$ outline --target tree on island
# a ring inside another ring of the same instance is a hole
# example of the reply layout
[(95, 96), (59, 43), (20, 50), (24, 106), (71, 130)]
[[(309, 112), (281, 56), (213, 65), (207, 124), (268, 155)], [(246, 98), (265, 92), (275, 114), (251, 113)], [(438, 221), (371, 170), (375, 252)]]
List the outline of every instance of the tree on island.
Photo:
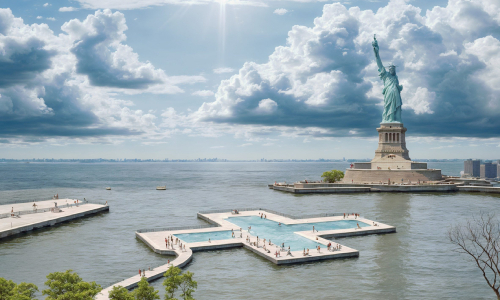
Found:
[(334, 183), (344, 178), (344, 172), (343, 172), (339, 170), (330, 170), (332, 171), (327, 171), (322, 174), (321, 176), (323, 179), (323, 181), (330, 183)]
[(101, 286), (93, 282), (86, 282), (70, 269), (65, 272), (58, 272), (50, 273), (47, 277), (48, 281), (44, 283), (49, 288), (42, 291), (42, 295), (47, 295), (46, 300), (65, 300), (69, 299), (90, 300), (94, 299), (97, 294), (102, 290)]
[(171, 266), (164, 275), (166, 279), (164, 280), (163, 284), (165, 287), (166, 294), (165, 295), (165, 300), (177, 300), (174, 295), (178, 289), (182, 292), (180, 295), (184, 300), (194, 300), (192, 294), (197, 287), (197, 282), (192, 279), (194, 274), (188, 271), (182, 275), (180, 268)]
[(464, 224), (455, 225), (449, 229), (449, 238), (452, 243), (458, 246), (457, 251), (469, 255), (481, 271), (483, 276), (487, 283), (493, 290), (499, 300), (500, 296), (499, 290), (500, 286), (500, 267), (499, 263), (500, 241), (500, 223), (493, 213), (489, 213), (481, 212), (479, 216), (473, 216), (471, 220), (467, 220)]

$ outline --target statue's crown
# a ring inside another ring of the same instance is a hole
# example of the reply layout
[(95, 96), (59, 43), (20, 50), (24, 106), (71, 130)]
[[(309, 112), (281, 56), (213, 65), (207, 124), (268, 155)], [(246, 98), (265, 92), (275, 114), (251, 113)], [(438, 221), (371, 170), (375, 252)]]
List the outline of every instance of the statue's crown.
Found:
[(389, 68), (396, 68), (396, 66), (391, 63), (388, 67)]

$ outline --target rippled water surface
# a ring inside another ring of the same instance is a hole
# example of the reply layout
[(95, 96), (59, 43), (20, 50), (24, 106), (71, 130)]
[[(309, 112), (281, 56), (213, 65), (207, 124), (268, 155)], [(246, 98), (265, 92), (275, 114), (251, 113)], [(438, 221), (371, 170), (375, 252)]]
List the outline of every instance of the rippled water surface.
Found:
[[(284, 266), (277, 266), (243, 248), (227, 250), (196, 253), (186, 269), (194, 273), (198, 282), (197, 299), (324, 299), (328, 298), (375, 299), (465, 299), (494, 298), (492, 292), (473, 263), (453, 251), (454, 247), (448, 242), (447, 229), (450, 225), (481, 210), (498, 211), (500, 196), (460, 193), (434, 194), (430, 193), (394, 194), (295, 195), (269, 190), (266, 185), (277, 180), (291, 182), (304, 179), (319, 179), (320, 174), (325, 170), (346, 168), (348, 164), (336, 163), (122, 163), (118, 164), (48, 163), (2, 163), (0, 167), (0, 203), (16, 200), (47, 199), (58, 192), (60, 197), (85, 198), (110, 203), (110, 212), (0, 241), (0, 276), (19, 282), (32, 282), (43, 288), (45, 276), (50, 272), (73, 269), (88, 281), (94, 280), (104, 286), (136, 274), (138, 269), (163, 265), (169, 257), (157, 255), (135, 237), (135, 229), (172, 226), (207, 225), (196, 217), (196, 211), (211, 209), (255, 207), (267, 208), (295, 215), (328, 212), (361, 212), (366, 218), (397, 226), (397, 233), (392, 234), (339, 239), (339, 243), (360, 250), (360, 258)], [(463, 163), (430, 163), (428, 167), (441, 168), (445, 174), (458, 175)], [(167, 185), (167, 191), (155, 191), (156, 185)], [(158, 289), (163, 290), (160, 280), (152, 284)], [(111, 191), (104, 190), (106, 186), (112, 187)]]

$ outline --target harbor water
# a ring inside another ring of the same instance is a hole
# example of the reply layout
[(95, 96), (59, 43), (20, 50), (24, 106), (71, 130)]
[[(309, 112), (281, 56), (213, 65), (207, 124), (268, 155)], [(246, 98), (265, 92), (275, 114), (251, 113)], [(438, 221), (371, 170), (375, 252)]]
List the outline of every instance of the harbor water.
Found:
[[(390, 193), (297, 195), (270, 190), (266, 184), (278, 181), (318, 180), (323, 171), (348, 168), (348, 163), (194, 163), (0, 163), (0, 203), (20, 200), (47, 200), (58, 192), (60, 198), (74, 198), (108, 202), (111, 212), (77, 220), (0, 241), (0, 276), (18, 282), (33, 282), (43, 289), (46, 275), (51, 272), (72, 269), (87, 281), (95, 281), (104, 287), (137, 274), (138, 270), (165, 264), (170, 257), (156, 254), (134, 236), (135, 230), (146, 228), (206, 225), (204, 221), (196, 218), (196, 213), (203, 210), (260, 207), (295, 215), (329, 212), (358, 212), (368, 219), (395, 226), (398, 233), (391, 234), (343, 238), (335, 241), (360, 251), (360, 257), (286, 266), (278, 266), (243, 248), (195, 253), (193, 260), (185, 269), (195, 273), (198, 289), (194, 295), (196, 299), (333, 299), (340, 298), (363, 299), (487, 299), (495, 297), (479, 271), (467, 257), (454, 251), (455, 247), (449, 242), (447, 233), (448, 227), (482, 211), (497, 211), (500, 207), (500, 196), (491, 194), (445, 193)], [(429, 167), (442, 169), (444, 174), (458, 175), (463, 168), (463, 162), (451, 163), (429, 163)], [(151, 283), (164, 294), (161, 279)], [(166, 191), (157, 191), (156, 186), (168, 186)]]

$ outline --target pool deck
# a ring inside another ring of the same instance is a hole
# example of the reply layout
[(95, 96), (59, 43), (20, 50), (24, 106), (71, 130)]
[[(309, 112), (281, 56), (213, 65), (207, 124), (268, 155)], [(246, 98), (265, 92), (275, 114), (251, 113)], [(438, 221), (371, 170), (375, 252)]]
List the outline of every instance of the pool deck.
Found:
[[(240, 233), (240, 227), (227, 220), (230, 217), (259, 216), (259, 213), (264, 213), (267, 217), (267, 219), (289, 225), (296, 224), (348, 220), (356, 220), (369, 224), (373, 224), (373, 221), (360, 217), (356, 219), (354, 216), (348, 216), (345, 220), (343, 216), (323, 217), (319, 217), (300, 219), (293, 219), (263, 210), (255, 210), (251, 211), (242, 211), (238, 214), (233, 214), (230, 212), (203, 214), (198, 212), (198, 217), (216, 226), (207, 228), (170, 230), (143, 232), (136, 232), (136, 236), (144, 242), (157, 253), (162, 254), (171, 254), (175, 250), (175, 255), (179, 256), (185, 253), (178, 249), (166, 249), (165, 240), (167, 236), (179, 234), (221, 231), (233, 230), (237, 237), (225, 240), (218, 240), (190, 243), (185, 243), (186, 249), (192, 252), (214, 250), (236, 247), (243, 247), (261, 256), (278, 265), (306, 262), (337, 258), (354, 257), (359, 256), (359, 251), (342, 245), (341, 250), (329, 251), (325, 248), (330, 241), (325, 238), (354, 236), (372, 234), (391, 233), (396, 231), (395, 227), (376, 222), (378, 226), (369, 226), (358, 229), (344, 229), (320, 231), (301, 231), (295, 233), (325, 246), (319, 253), (316, 249), (310, 249), (309, 255), (304, 256), (302, 251), (291, 251), (291, 255), (286, 255), (286, 251), (280, 251), (280, 256), (276, 257), (275, 253), (278, 247), (275, 244), (267, 245), (267, 250), (263, 248), (262, 235), (256, 247), (257, 238), (245, 230), (241, 230), (242, 238), (239, 237)], [(250, 238), (250, 242), (245, 241), (247, 236)], [(332, 242), (333, 246), (337, 246), (337, 243)]]
[[(214, 213), (198, 213), (198, 217), (212, 224), (213, 227), (193, 228), (151, 229), (140, 230), (136, 231), (136, 237), (142, 241), (155, 252), (164, 255), (176, 255), (175, 259), (165, 265), (146, 271), (146, 278), (150, 281), (162, 277), (170, 266), (176, 266), (181, 268), (188, 264), (192, 259), (194, 252), (216, 250), (239, 247), (243, 247), (264, 258), (278, 265), (313, 262), (322, 260), (355, 257), (359, 257), (359, 251), (349, 247), (341, 245), (341, 250), (327, 251), (327, 244), (331, 242), (333, 247), (341, 244), (325, 239), (330, 238), (364, 235), (392, 233), (396, 232), (396, 227), (376, 222), (377, 226), (370, 225), (359, 229), (344, 229), (320, 231), (300, 231), (295, 233), (323, 245), (320, 250), (314, 249), (309, 249), (309, 254), (304, 256), (303, 251), (292, 251), (288, 256), (286, 251), (280, 251), (275, 244), (267, 245), (267, 251), (263, 246), (262, 237), (257, 243), (257, 237), (244, 230), (240, 231), (240, 227), (226, 220), (230, 217), (259, 216), (259, 213), (264, 213), (269, 221), (270, 220), (288, 225), (346, 220), (355, 220), (369, 224), (375, 224), (371, 220), (361, 217), (356, 218), (351, 215), (344, 219), (343, 215), (300, 218), (294, 217), (289, 217), (268, 211), (264, 209), (242, 211), (238, 214), (234, 214), (230, 211)], [(196, 233), (220, 231), (227, 231), (232, 229), (237, 237), (225, 240), (217, 240), (201, 242), (185, 243), (185, 250), (176, 245), (166, 247), (165, 238), (171, 235), (191, 233)], [(141, 278), (138, 274), (102, 290), (97, 296), (96, 300), (105, 300), (109, 299), (109, 293), (114, 286), (120, 286), (130, 289), (136, 287)], [(248, 235), (250, 242), (245, 241)], [(276, 256), (276, 250), (280, 255)]]
[[(60, 223), (109, 210), (109, 206), (105, 205), (90, 203), (83, 203), (81, 202), (77, 205), (73, 204), (76, 199), (52, 199), (54, 200), (36, 201), (36, 213), (33, 207), (34, 202), (17, 203), (0, 205), (0, 215), (3, 215), (0, 219), (0, 239), (8, 237), (25, 232), (48, 226), (53, 226)], [(57, 202), (61, 211), (57, 212), (48, 211), (55, 206), (53, 202)], [(13, 207), (15, 217), (10, 216)]]

